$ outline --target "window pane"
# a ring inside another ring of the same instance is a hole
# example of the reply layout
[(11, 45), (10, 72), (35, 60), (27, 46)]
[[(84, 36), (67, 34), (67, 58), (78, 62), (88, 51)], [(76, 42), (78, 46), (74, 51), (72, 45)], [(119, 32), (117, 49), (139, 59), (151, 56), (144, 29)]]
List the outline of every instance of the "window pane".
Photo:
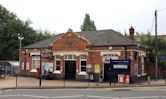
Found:
[(64, 59), (67, 59), (67, 55), (64, 55)]
[(60, 61), (56, 61), (56, 65), (60, 65)]
[(86, 71), (86, 67), (81, 67), (81, 71)]
[(73, 59), (76, 59), (76, 55), (73, 55)]
[(81, 66), (86, 66), (86, 61), (81, 61)]
[(72, 55), (68, 55), (68, 59), (72, 59)]
[(56, 68), (56, 70), (60, 70), (60, 66), (57, 65)]
[(107, 54), (102, 55), (105, 57), (107, 57)]
[(81, 59), (87, 59), (87, 56), (85, 55), (81, 55)]
[(86, 69), (86, 61), (81, 61), (81, 71), (84, 71), (85, 73)]
[(35, 65), (34, 60), (32, 60), (32, 69), (34, 69)]
[(56, 59), (60, 59), (60, 55), (56, 55), (56, 57), (55, 55)]

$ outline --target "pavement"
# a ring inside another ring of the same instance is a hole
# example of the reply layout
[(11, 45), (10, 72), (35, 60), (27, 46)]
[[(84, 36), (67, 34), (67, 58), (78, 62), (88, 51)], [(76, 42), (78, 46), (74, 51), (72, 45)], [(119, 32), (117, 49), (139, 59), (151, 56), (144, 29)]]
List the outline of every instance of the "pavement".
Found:
[(136, 87), (147, 87), (145, 88), (152, 87), (166, 87), (165, 81), (164, 79), (160, 80), (152, 80), (149, 82), (143, 82), (135, 84), (126, 84), (112, 83), (111, 87), (109, 84), (109, 82), (101, 82), (103, 83), (93, 82), (77, 81), (61, 80), (42, 80), (41, 85), (41, 87), (39, 87), (39, 79), (27, 77), (16, 77), (18, 78), (11, 76), (7, 76), (4, 78), (0, 78), (0, 89), (7, 89), (14, 88), (18, 89), (20, 88), (22, 89), (27, 88), (45, 88), (108, 88), (117, 89), (115, 90), (121, 89), (128, 90), (134, 87), (138, 88)]

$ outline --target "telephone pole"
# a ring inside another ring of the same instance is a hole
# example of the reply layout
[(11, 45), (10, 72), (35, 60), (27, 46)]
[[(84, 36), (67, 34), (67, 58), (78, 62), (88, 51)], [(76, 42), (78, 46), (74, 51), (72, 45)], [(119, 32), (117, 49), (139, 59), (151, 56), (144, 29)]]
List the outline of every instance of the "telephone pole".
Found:
[(157, 81), (158, 75), (158, 46), (157, 33), (157, 10), (155, 10), (155, 77)]

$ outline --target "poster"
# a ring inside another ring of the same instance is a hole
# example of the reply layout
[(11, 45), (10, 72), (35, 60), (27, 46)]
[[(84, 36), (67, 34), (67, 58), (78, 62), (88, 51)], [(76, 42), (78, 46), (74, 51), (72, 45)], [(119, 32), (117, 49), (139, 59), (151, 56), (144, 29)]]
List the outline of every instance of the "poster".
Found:
[(43, 62), (42, 65), (42, 70), (46, 69), (44, 70), (48, 71), (51, 71), (52, 73), (53, 69), (53, 63), (45, 62)]
[(100, 73), (100, 65), (99, 64), (95, 64), (95, 73)]

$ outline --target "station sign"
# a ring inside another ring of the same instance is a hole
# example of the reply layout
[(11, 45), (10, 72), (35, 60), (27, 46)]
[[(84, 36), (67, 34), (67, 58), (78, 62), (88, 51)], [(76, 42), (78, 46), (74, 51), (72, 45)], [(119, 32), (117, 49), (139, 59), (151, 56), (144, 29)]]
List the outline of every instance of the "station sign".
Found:
[(130, 73), (130, 60), (110, 60), (110, 66), (109, 70), (114, 73), (121, 74)]

